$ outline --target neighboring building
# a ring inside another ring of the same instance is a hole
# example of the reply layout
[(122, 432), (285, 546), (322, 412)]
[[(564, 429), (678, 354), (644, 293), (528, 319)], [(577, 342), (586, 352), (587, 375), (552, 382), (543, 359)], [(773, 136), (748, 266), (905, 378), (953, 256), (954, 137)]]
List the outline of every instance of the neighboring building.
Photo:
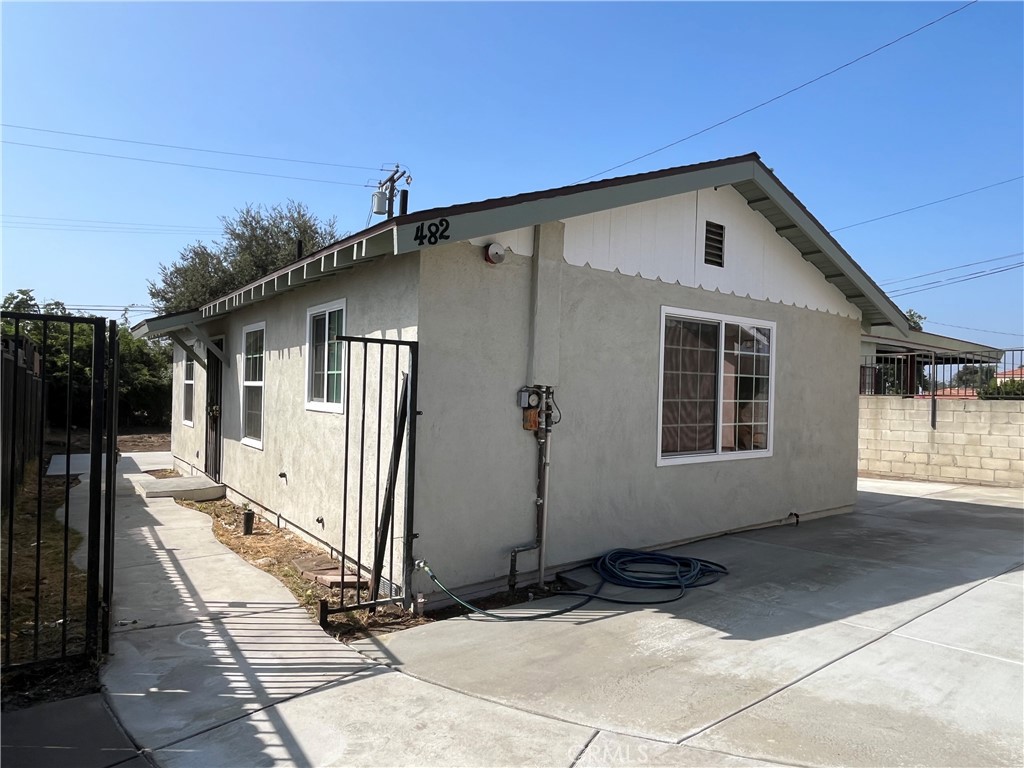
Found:
[(1024, 380), (1024, 365), (1009, 370), (997, 371), (994, 375), (995, 380), (1001, 383), (1008, 380)]
[[(863, 333), (861, 343), (860, 395), (873, 395), (932, 396), (932, 382), (936, 384), (935, 397), (967, 399), (977, 398), (975, 386), (950, 387), (950, 381), (963, 366), (985, 366), (988, 370), (996, 371), (1005, 354), (1003, 350), (974, 342), (922, 331), (910, 330), (906, 336), (890, 326), (876, 326)], [(995, 379), (1004, 378), (1006, 374), (995, 372)]]
[[(334, 244), (192, 312), (146, 320), (134, 332), (175, 337), (173, 453), (179, 470), (207, 473), (225, 483), (232, 498), (247, 501), (331, 547), (348, 562), (369, 569), (381, 539), (397, 543), (382, 565), (398, 588), (411, 558), (425, 559), (447, 584), (471, 595), (506, 583), (512, 549), (524, 545), (517, 567), (529, 572), (537, 567), (538, 510), (545, 513), (543, 555), (547, 569), (582, 561), (615, 547), (656, 547), (743, 528), (850, 510), (856, 497), (858, 406), (856, 375), (862, 328), (888, 324), (905, 334), (907, 319), (757, 156), (753, 155), (397, 216)], [(393, 443), (404, 371), (417, 386), (412, 431), (398, 451)], [(550, 440), (540, 445), (530, 427), (552, 394)], [(375, 541), (391, 488), (395, 490), (395, 528)], [(411, 591), (433, 592), (429, 580), (417, 572)], [(545, 449), (550, 450), (550, 472), (542, 483)]]

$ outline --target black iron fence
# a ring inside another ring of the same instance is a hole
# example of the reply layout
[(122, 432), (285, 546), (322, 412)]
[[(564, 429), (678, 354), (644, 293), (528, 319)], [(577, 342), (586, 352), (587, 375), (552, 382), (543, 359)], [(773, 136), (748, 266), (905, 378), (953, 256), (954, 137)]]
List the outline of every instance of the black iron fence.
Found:
[(1024, 349), (1003, 350), (1000, 358), (984, 352), (955, 355), (924, 352), (893, 354), (876, 354), (862, 358), (860, 369), (860, 395), (871, 395), (932, 398), (1024, 400)]
[[(329, 614), (361, 608), (375, 609), (379, 605), (401, 602), (408, 608), (412, 601), (408, 586), (412, 571), (413, 517), (416, 423), (417, 342), (355, 337), (337, 337), (339, 379), (335, 385), (344, 406), (344, 436), (341, 448), (342, 496), (329, 524), (336, 532), (330, 542), (342, 566), (342, 594), (340, 605), (332, 607), (325, 600), (320, 603), (320, 623), (326, 627)], [(328, 377), (326, 391), (330, 391), (332, 383)]]
[(0, 411), (2, 540), (0, 546), (3, 609), (0, 664), (4, 670), (27, 665), (96, 657), (107, 650), (113, 566), (113, 527), (115, 488), (118, 358), (117, 323), (95, 318), (0, 312), (2, 359), (2, 401)]

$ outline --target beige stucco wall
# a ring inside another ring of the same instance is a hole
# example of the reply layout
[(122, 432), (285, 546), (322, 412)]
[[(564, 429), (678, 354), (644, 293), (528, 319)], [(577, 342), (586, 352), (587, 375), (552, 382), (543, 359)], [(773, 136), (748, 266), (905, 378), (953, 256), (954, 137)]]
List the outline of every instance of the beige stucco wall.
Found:
[[(345, 414), (306, 410), (306, 308), (345, 298), (345, 331), (347, 335), (416, 341), (418, 256), (410, 254), (357, 267), (296, 291), (251, 306), (202, 327), (211, 337), (224, 333), (231, 365), (223, 371), (223, 452), (221, 481), (229, 488), (229, 496), (279, 514), (289, 522), (338, 548), (341, 544), (341, 502), (344, 486)], [(243, 327), (265, 321), (264, 425), (262, 450), (240, 442)], [(193, 430), (176, 423), (172, 432), (172, 449), (180, 469), (203, 468), (205, 421), (197, 420)], [(387, 466), (386, 457), (382, 459), (383, 472), (373, 472), (366, 480), (365, 494), (375, 494), (378, 473), (382, 495)], [(180, 392), (184, 354), (175, 353), (175, 392)], [(366, 441), (367, 463), (376, 466), (376, 439)], [(197, 402), (205, 397), (205, 379), (197, 366)], [(359, 352), (354, 350), (355, 392), (361, 387)], [(350, 446), (359, 446), (359, 433), (353, 422), (349, 437)], [(349, 482), (349, 503), (358, 503), (356, 483)], [(369, 389), (373, 391), (376, 364), (376, 357), (370, 364)], [(365, 530), (362, 545), (372, 540), (372, 529)], [(390, 422), (386, 416), (382, 426), (385, 434), (389, 434)], [(351, 553), (356, 543), (351, 535), (346, 545)], [(375, 418), (369, 435), (376, 430)], [(323, 526), (315, 520), (323, 515)]]
[[(548, 563), (552, 566), (595, 556), (612, 547), (647, 547), (813, 513), (849, 509), (856, 494), (857, 379), (860, 324), (854, 319), (561, 263), (558, 313), (545, 332), (553, 336), (558, 356), (556, 397), (564, 417), (553, 433), (549, 512)], [(478, 247), (458, 244), (425, 252), (421, 267), (420, 340), (422, 344), (420, 446), (417, 469), (417, 552), (451, 585), (469, 585), (505, 577), (511, 548), (534, 537), (537, 448), (532, 434), (523, 430), (515, 392), (528, 381), (531, 258), (512, 255), (503, 265), (487, 266)], [(777, 322), (774, 454), (770, 457), (657, 467), (660, 310), (663, 304)], [(535, 555), (521, 557), (523, 570), (535, 568)]]
[[(562, 259), (560, 223), (544, 227), (539, 256), (511, 252), (501, 266), (485, 264), (482, 244), (456, 243), (367, 265), (242, 310), (204, 328), (212, 336), (223, 332), (233, 365), (224, 371), (224, 481), (229, 488), (334, 545), (340, 544), (344, 416), (304, 409), (306, 307), (346, 298), (346, 334), (420, 340), (420, 358), (415, 557), (426, 559), (447, 585), (458, 588), (499, 582), (507, 576), (510, 550), (535, 539), (537, 446), (533, 433), (524, 430), (515, 392), (525, 384), (554, 384), (563, 419), (553, 432), (547, 563), (551, 566), (587, 559), (613, 547), (651, 547), (803, 515), (848, 510), (856, 493), (857, 376), (860, 326), (856, 318), (569, 264)], [(660, 311), (663, 305), (775, 322), (774, 451), (771, 456), (657, 467)], [(242, 327), (266, 321), (266, 394), (263, 450), (239, 443)], [(198, 406), (195, 429), (174, 426), (174, 451), (180, 462), (202, 465), (204, 423)], [(534, 294), (531, 278), (540, 257), (544, 288)], [(524, 573), (536, 567), (536, 555), (526, 553), (519, 562)], [(538, 338), (531, 340), (532, 303), (537, 302)], [(420, 572), (414, 590), (435, 591)], [(181, 356), (176, 355), (175, 380), (180, 392)], [(197, 401), (206, 389), (197, 367)]]
[(1024, 401), (966, 400), (936, 400), (936, 429), (931, 428), (931, 400), (923, 398), (861, 396), (860, 401), (859, 442), (859, 468), (862, 473), (877, 476), (1016, 487), (1024, 486)]

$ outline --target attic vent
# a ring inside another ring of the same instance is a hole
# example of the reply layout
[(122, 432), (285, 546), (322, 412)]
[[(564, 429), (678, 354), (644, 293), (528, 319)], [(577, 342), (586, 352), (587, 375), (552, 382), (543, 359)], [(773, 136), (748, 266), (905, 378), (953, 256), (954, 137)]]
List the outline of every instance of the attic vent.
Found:
[(705, 241), (704, 262), (706, 264), (718, 267), (724, 267), (724, 225), (708, 221), (706, 223)]

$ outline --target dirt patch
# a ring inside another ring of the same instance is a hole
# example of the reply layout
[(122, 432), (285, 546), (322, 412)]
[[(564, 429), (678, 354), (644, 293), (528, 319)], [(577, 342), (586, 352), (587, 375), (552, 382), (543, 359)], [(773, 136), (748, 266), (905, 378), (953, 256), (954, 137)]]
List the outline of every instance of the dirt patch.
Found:
[[(251, 536), (243, 534), (243, 508), (228, 501), (195, 502), (178, 499), (179, 504), (211, 515), (214, 534), (218, 540), (251, 564), (273, 575), (286, 586), (305, 609), (314, 623), (319, 622), (319, 601), (326, 598), (331, 606), (339, 606), (342, 595), (341, 588), (331, 588), (303, 576), (293, 562), (324, 555), (324, 550), (256, 515)], [(329, 617), (328, 632), (342, 642), (349, 642), (371, 636), (377, 636), (440, 620), (467, 614), (468, 610), (458, 604), (417, 616), (397, 606), (380, 606), (374, 614), (361, 610), (334, 614)], [(474, 601), (475, 605), (486, 610), (496, 610), (532, 599), (537, 589), (525, 586), (512, 594), (506, 591)], [(346, 598), (349, 602), (356, 596), (349, 587), (346, 591)]]
[[(225, 500), (198, 502), (176, 499), (178, 504), (211, 515), (215, 538), (251, 564), (273, 575), (289, 589), (314, 622), (319, 622), (319, 601), (326, 598), (333, 605), (338, 605), (341, 598), (341, 591), (304, 578), (292, 562), (324, 555), (324, 549), (309, 543), (292, 532), (279, 528), (258, 515), (255, 516), (252, 535), (243, 535), (243, 508)], [(356, 611), (332, 615), (329, 620), (329, 633), (345, 643), (363, 637), (386, 633), (429, 622), (430, 618), (416, 616), (397, 607), (378, 607), (376, 614), (370, 614), (366, 611)]]
[(130, 429), (126, 429), (118, 435), (118, 448), (122, 453), (135, 452), (171, 451), (170, 432), (135, 431)]
[(63, 662), (36, 668), (18, 669), (7, 672), (3, 676), (2, 710), (8, 712), (40, 704), (95, 693), (101, 690), (97, 663), (84, 662)]
[(175, 478), (182, 476), (177, 470), (171, 469), (159, 469), (155, 470), (149, 470), (144, 473), (156, 478), (159, 479)]
[[(84, 650), (84, 622), (86, 603), (86, 574), (75, 566), (70, 558), (84, 538), (76, 531), (66, 527), (56, 517), (56, 511), (64, 505), (66, 492), (80, 483), (76, 475), (65, 489), (64, 477), (38, 477), (35, 461), (26, 466), (23, 484), (16, 492), (10, 566), (8, 547), (3, 547), (0, 559), (4, 585), (3, 596), (4, 629), (10, 624), (10, 646), (6, 645), (6, 630), (0, 640), (5, 659), (12, 665), (61, 656), (62, 646), (69, 655)], [(65, 559), (68, 559), (66, 594), (63, 575)], [(8, 571), (10, 567), (10, 602), (7, 598)]]

